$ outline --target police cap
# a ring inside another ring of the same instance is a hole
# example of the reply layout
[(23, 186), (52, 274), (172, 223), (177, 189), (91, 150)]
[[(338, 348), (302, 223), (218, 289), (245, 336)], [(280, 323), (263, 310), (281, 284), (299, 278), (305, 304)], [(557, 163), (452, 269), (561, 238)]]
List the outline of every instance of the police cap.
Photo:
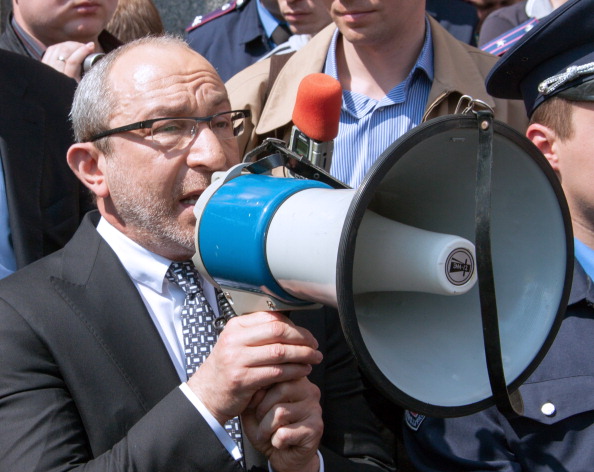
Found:
[(528, 115), (531, 116), (535, 109), (546, 100), (554, 96), (558, 96), (573, 101), (594, 101), (594, 71), (594, 0), (570, 0), (542, 19), (539, 24), (527, 33), (499, 60), (489, 74), (486, 80), (487, 91), (494, 97), (524, 100)]

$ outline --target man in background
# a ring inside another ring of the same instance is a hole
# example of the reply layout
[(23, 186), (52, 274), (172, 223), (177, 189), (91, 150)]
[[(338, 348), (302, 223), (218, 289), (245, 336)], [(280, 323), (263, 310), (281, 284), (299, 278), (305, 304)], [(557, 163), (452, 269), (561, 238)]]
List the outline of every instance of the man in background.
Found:
[(425, 0), (375, 0), (363, 2), (344, 2), (340, 0), (324, 0), (334, 21), (288, 60), (275, 78), (270, 76), (272, 62), (262, 61), (239, 73), (226, 83), (233, 107), (250, 109), (251, 115), (245, 134), (240, 139), (240, 150), (245, 153), (259, 144), (267, 137), (273, 136), (288, 142), (292, 126), (292, 115), (300, 82), (307, 74), (323, 72), (339, 80), (343, 90), (342, 105), (338, 135), (334, 142), (334, 151), (330, 173), (351, 187), (357, 187), (380, 154), (398, 138), (425, 120), (454, 112), (463, 94), (485, 102), (494, 109), (495, 117), (524, 132), (526, 123), (521, 104), (492, 98), (485, 90), (484, 79), (497, 59), (457, 40), (427, 14)]
[(0, 278), (28, 264), (63, 247), (76, 230), (83, 216), (92, 206), (86, 190), (70, 170), (66, 161), (66, 152), (73, 141), (72, 130), (68, 117), (76, 82), (30, 58), (0, 49), (0, 102), (2, 106), (0, 118)]
[(323, 0), (278, 0), (280, 11), (284, 19), (287, 23), (292, 34), (284, 43), (280, 44), (263, 56), (260, 60), (265, 59), (273, 55), (286, 54), (296, 51), (305, 45), (311, 38), (325, 27), (332, 22), (331, 18)]
[(566, 0), (524, 0), (517, 3), (497, 9), (487, 16), (483, 23), (479, 37), (479, 47), (486, 51), (499, 56), (503, 55), (517, 41), (527, 32), (535, 26), (541, 19), (566, 2)]
[(117, 5), (117, 0), (96, 0), (91, 3), (82, 3), (75, 0), (13, 0), (11, 13), (0, 39), (0, 48), (36, 59), (78, 81), (81, 77), (84, 59), (91, 54), (109, 52), (121, 44), (117, 39), (104, 30)]
[(197, 16), (193, 21), (191, 26), (187, 28), (187, 42), (193, 49), (205, 57), (215, 68), (221, 77), (225, 81), (235, 74), (258, 60), (275, 47), (287, 41), (291, 33), (280, 11), (278, 0), (234, 0), (208, 14)]
[(475, 46), (477, 43), (477, 28), (479, 19), (476, 7), (469, 3), (463, 0), (427, 0), (427, 4), (426, 8), (428, 13), (439, 21), (442, 26), (456, 38), (468, 44)]

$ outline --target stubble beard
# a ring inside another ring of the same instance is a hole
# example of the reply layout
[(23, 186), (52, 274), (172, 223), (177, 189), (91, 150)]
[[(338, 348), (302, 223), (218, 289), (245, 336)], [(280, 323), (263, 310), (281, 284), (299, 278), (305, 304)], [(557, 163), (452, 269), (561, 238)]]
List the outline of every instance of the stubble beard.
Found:
[(129, 231), (128, 235), (142, 246), (157, 254), (164, 255), (178, 254), (178, 257), (185, 257), (189, 258), (195, 253), (194, 234), (194, 227), (184, 228), (176, 218), (179, 203), (173, 199), (169, 202), (163, 198), (154, 198), (155, 192), (145, 183), (136, 182), (132, 179), (127, 179), (119, 171), (111, 172), (110, 181), (110, 195), (119, 219)]

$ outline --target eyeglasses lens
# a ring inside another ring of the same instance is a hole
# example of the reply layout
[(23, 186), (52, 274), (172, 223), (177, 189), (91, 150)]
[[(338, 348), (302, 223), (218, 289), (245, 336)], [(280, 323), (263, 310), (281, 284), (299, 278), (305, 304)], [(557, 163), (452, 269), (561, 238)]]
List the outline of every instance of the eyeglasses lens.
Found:
[[(151, 128), (152, 141), (167, 149), (182, 149), (189, 145), (196, 135), (201, 122), (206, 122), (193, 119), (178, 118), (180, 119), (165, 119), (154, 122)], [(230, 139), (238, 136), (243, 132), (245, 119), (244, 114), (235, 112), (236, 113), (222, 113), (214, 116), (208, 120), (208, 124), (213, 133), (220, 139)]]

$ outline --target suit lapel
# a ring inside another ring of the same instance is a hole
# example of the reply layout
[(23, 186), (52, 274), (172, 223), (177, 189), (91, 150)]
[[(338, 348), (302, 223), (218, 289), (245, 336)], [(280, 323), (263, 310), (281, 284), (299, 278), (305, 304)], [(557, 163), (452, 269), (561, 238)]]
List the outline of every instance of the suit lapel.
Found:
[[(106, 355), (124, 378), (145, 411), (150, 409), (180, 383), (176, 370), (138, 292), (115, 254), (94, 228), (99, 218), (98, 212), (92, 212), (86, 216), (77, 232), (64, 249), (62, 275), (53, 279), (53, 286), (57, 292), (84, 322), (90, 332), (101, 344)], [(267, 459), (244, 438), (244, 450), (247, 469), (254, 472), (267, 470)]]
[(53, 280), (54, 287), (59, 294), (83, 320), (91, 333), (101, 344), (105, 353), (117, 368), (146, 410), (151, 408), (180, 383), (179, 377), (157, 330), (136, 288), (115, 254), (96, 231), (95, 226), (99, 216), (95, 211), (86, 216), (76, 234), (64, 249), (63, 277)]
[(255, 449), (249, 441), (246, 435), (243, 435), (243, 444), (244, 456), (246, 465), (246, 469), (251, 472), (268, 470), (268, 462), (265, 456), (261, 453)]

